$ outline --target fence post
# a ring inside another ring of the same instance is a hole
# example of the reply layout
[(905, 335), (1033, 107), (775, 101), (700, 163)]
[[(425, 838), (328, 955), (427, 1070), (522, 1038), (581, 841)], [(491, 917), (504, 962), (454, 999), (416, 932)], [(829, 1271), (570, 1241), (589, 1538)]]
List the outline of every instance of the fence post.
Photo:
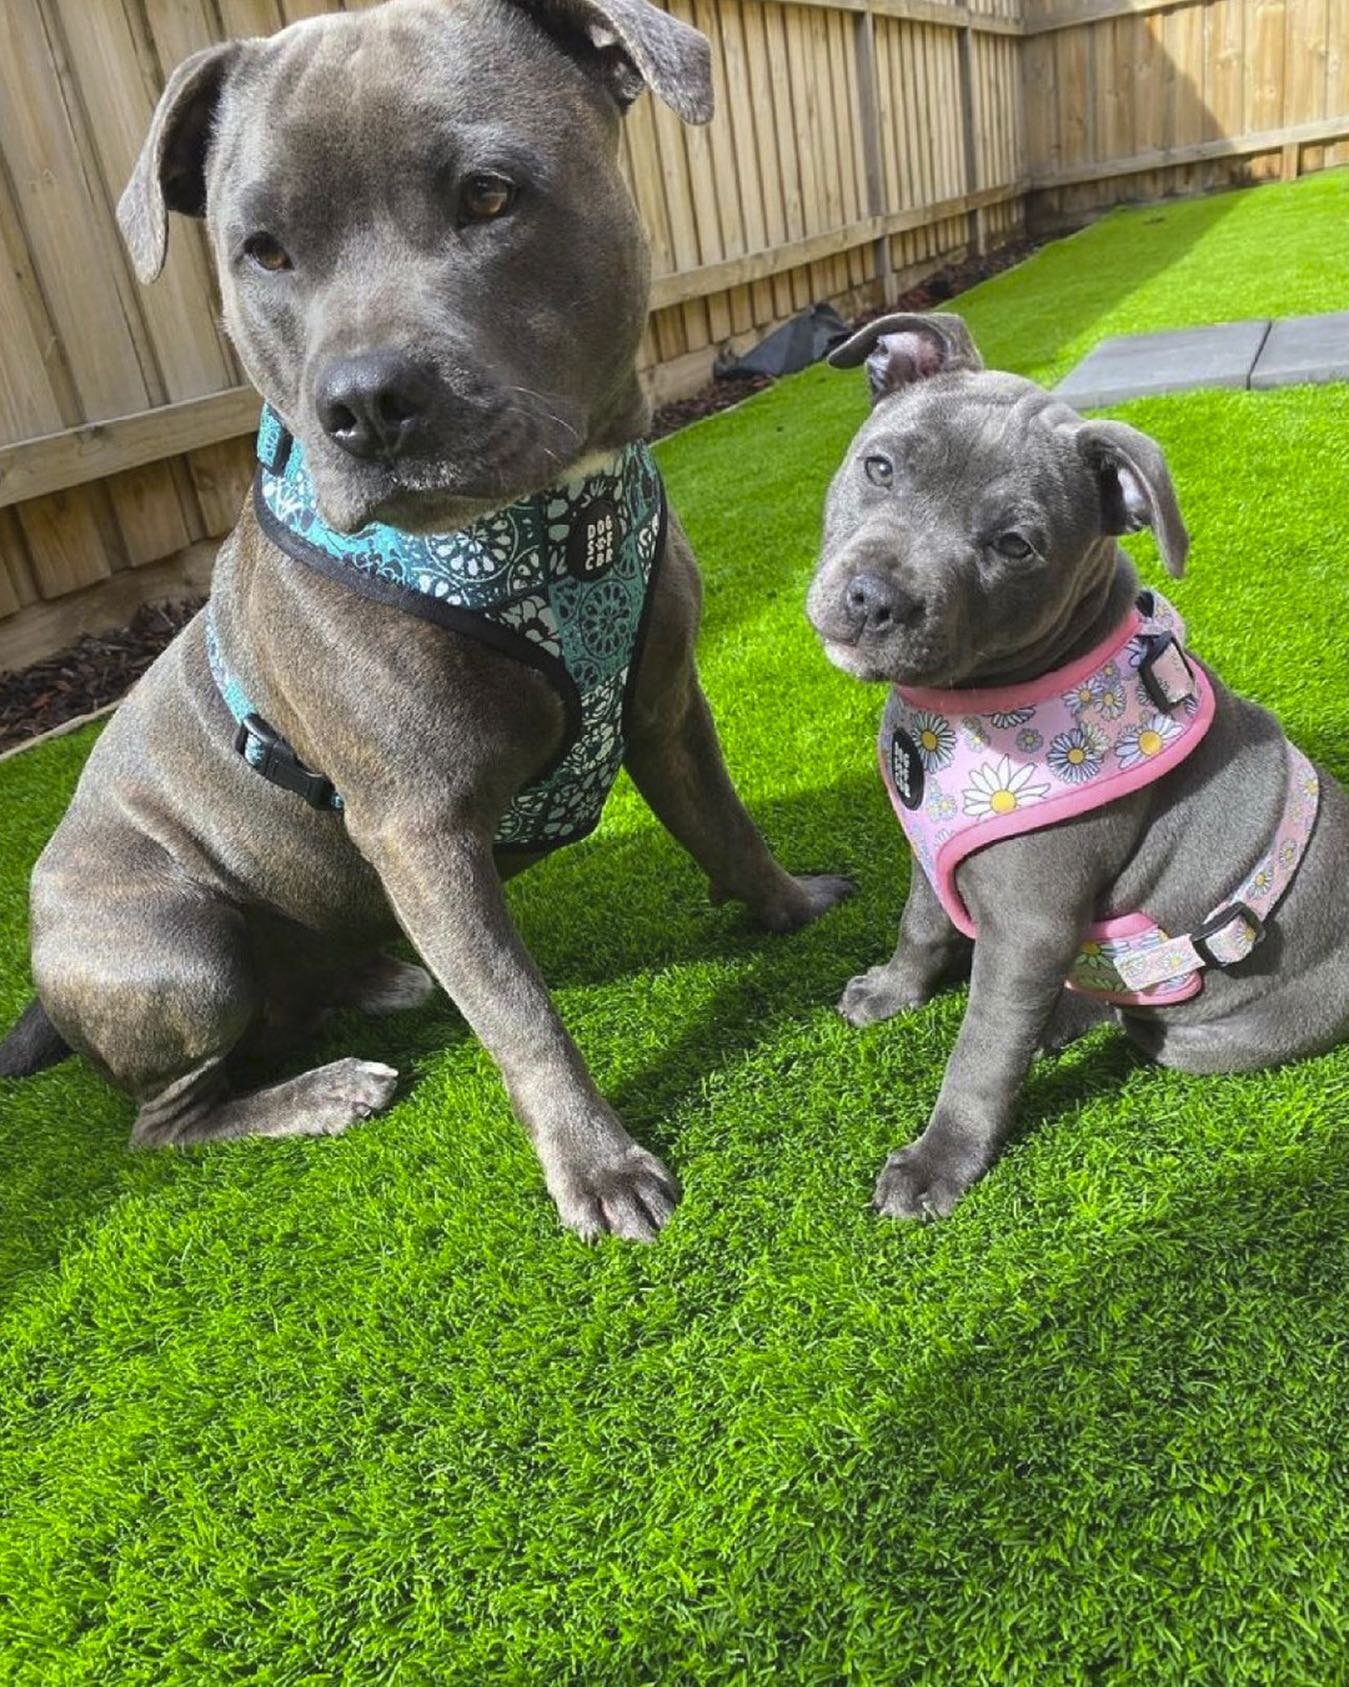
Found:
[[(975, 81), (973, 70), (973, 28), (967, 23), (959, 31), (959, 58), (966, 193), (976, 193), (981, 186), (976, 128), (977, 123)], [(976, 208), (968, 213), (968, 243), (975, 255), (982, 255), (985, 244), (982, 212)]]
[[(876, 59), (874, 17), (869, 11), (854, 14), (853, 27), (859, 102), (858, 120), (864, 148), (868, 212), (872, 216), (882, 215), (886, 211), (879, 114), (879, 85)], [(883, 235), (873, 244), (873, 269), (880, 288), (882, 306), (892, 304), (896, 295), (889, 237)]]

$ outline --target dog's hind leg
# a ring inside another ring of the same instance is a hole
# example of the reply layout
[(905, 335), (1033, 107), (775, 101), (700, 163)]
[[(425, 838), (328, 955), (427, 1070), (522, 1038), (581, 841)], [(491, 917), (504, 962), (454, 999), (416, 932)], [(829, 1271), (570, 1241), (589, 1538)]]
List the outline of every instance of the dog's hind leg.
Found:
[[(411, 1010), (425, 1003), (436, 989), (430, 974), (419, 965), (379, 953), (354, 962), (345, 956), (335, 956), (316, 945), (302, 965), (270, 966), (262, 991), (263, 1008), (243, 1039), (242, 1049), (251, 1055), (278, 1055), (315, 1035), (335, 1010), (352, 1009), (373, 1015), (385, 1015)], [(292, 962), (294, 948), (305, 949), (305, 935), (300, 933), (285, 952)]]
[(1115, 1021), (1118, 1015), (1111, 1004), (1065, 988), (1061, 993), (1040, 1040), (1040, 1049), (1050, 1055), (1062, 1052), (1097, 1026)]
[(387, 1105), (397, 1082), (397, 1071), (383, 1064), (345, 1058), (244, 1096), (231, 1096), (219, 1059), (205, 1063), (142, 1104), (131, 1133), (133, 1147), (184, 1146), (250, 1135), (273, 1137), (337, 1134)]
[(345, 1059), (252, 1094), (231, 1095), (224, 1063), (268, 1009), (266, 982), (242, 914), (232, 902), (187, 881), (168, 867), (160, 850), (143, 838), (110, 838), (100, 895), (90, 896), (78, 861), (71, 867), (54, 857), (35, 877), (34, 978), (57, 1031), (141, 1105), (131, 1136), (136, 1146), (183, 1144), (254, 1134), (272, 1136), (336, 1133), (388, 1103), (397, 1075), (385, 1065)]
[(423, 1005), (435, 991), (435, 982), (424, 967), (393, 956), (380, 954), (353, 971), (342, 983), (334, 999), (335, 1005), (349, 1005), (372, 1015), (389, 1014), (412, 1009)]

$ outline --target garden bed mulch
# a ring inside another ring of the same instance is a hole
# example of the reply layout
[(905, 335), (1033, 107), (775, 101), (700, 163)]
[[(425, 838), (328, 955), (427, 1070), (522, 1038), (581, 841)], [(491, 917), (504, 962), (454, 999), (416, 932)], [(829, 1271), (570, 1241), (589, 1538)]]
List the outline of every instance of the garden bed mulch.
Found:
[[(69, 647), (25, 669), (0, 674), (0, 754), (67, 723), (99, 711), (120, 699), (200, 607), (201, 599), (191, 598), (169, 605), (141, 607), (128, 625), (85, 637)], [(943, 269), (903, 294), (890, 309), (930, 311), (983, 280), (1026, 259), (1041, 243), (1024, 239)], [(769, 377), (715, 379), (694, 395), (662, 406), (654, 415), (650, 437), (657, 440), (740, 402), (773, 382)], [(854, 319), (858, 327), (882, 312), (870, 310)]]

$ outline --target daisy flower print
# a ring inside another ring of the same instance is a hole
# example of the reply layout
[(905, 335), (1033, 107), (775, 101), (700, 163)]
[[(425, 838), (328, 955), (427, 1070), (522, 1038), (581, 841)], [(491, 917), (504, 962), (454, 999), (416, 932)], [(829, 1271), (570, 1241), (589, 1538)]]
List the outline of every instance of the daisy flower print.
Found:
[(969, 785), (963, 792), (964, 812), (973, 817), (1001, 816), (1013, 813), (1043, 799), (1049, 792), (1048, 783), (1031, 784), (1036, 769), (1032, 764), (1015, 769), (1009, 757), (1003, 756), (995, 763), (987, 763), (971, 772)]
[(1101, 770), (1105, 747), (1101, 738), (1090, 726), (1080, 725), (1068, 732), (1058, 735), (1051, 741), (1047, 755), (1048, 764), (1052, 773), (1066, 783), (1081, 784), (1097, 776)]
[(994, 727), (1004, 731), (1023, 725), (1034, 717), (1035, 711), (1034, 707), (1025, 707), (1013, 710), (989, 712), (988, 718)]
[(1129, 770), (1144, 764), (1158, 755), (1164, 747), (1178, 736), (1180, 728), (1171, 718), (1159, 712), (1154, 712), (1123, 731), (1116, 743), (1116, 752), (1121, 768)]
[(1073, 715), (1078, 715), (1096, 706), (1098, 701), (1097, 683), (1095, 675), (1087, 675), (1075, 687), (1063, 694), (1063, 702)]
[(1124, 713), (1127, 706), (1127, 692), (1118, 665), (1112, 661), (1096, 676), (1095, 689), (1095, 707), (1100, 716), (1107, 720), (1114, 720)]
[(939, 771), (950, 765), (956, 746), (955, 734), (946, 716), (937, 713), (921, 712), (911, 716), (908, 726), (917, 748), (920, 761), (927, 772)]

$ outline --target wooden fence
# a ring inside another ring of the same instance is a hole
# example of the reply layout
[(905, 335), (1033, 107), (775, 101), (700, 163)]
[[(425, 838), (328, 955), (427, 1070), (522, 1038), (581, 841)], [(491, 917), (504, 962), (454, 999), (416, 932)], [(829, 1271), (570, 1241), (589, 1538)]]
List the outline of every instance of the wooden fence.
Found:
[(1026, 117), (1026, 165), (1034, 190), (1029, 213), (1040, 226), (1076, 222), (1106, 204), (1203, 191), (1349, 163), (1349, 0), (1024, 0), (1022, 52)]
[[(810, 301), (828, 297), (847, 309), (881, 302), (945, 261), (1014, 236), (1027, 220), (1077, 217), (1101, 204), (1349, 158), (1349, 55), (1340, 49), (1349, 0), (1024, 0), (734, 0), (667, 0), (712, 40), (719, 115), (705, 130), (688, 130), (653, 100), (638, 101), (625, 125), (625, 165), (652, 241), (655, 282), (642, 363), (657, 398), (674, 396), (702, 383), (722, 345), (744, 346)], [(264, 34), (326, 7), (325, 0), (0, 0), (0, 669), (18, 666), (149, 601), (205, 585), (215, 539), (232, 525), (246, 488), (256, 401), (220, 328), (201, 230), (176, 218), (165, 275), (149, 290), (135, 285), (111, 214), (167, 71), (192, 50), (227, 35)]]

